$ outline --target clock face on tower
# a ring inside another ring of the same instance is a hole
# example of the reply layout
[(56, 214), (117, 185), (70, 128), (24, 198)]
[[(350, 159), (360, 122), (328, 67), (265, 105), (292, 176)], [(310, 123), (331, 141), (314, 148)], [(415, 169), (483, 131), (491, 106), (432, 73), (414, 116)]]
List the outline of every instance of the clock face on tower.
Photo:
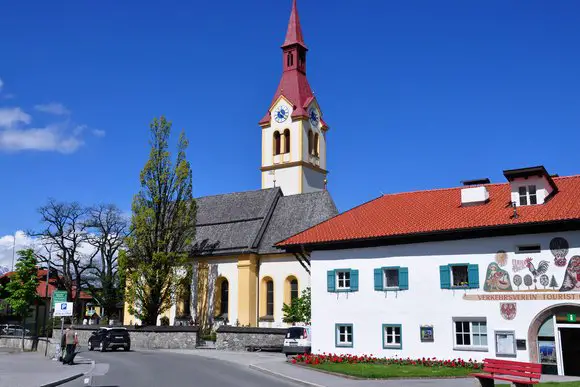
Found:
[(317, 126), (319, 122), (319, 114), (315, 109), (311, 109), (309, 113), (309, 117), (310, 121), (313, 126)]
[(285, 122), (289, 115), (289, 109), (288, 107), (284, 105), (280, 105), (274, 112), (274, 118), (276, 122), (280, 123)]

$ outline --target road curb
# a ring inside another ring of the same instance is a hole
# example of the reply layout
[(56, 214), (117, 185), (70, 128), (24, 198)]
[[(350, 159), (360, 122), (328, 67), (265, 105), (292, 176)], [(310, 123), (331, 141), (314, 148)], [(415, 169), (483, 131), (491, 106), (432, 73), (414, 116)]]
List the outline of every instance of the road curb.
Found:
[(284, 379), (304, 386), (309, 387), (325, 387), (325, 386), (318, 384), (291, 377), (281, 373), (275, 372), (259, 366), (253, 364), (248, 367), (251, 369), (253, 369), (266, 374)]
[(91, 366), (87, 372), (75, 374), (69, 377), (61, 379), (44, 384), (43, 384), (38, 387), (52, 387), (61, 385), (68, 382), (76, 379), (90, 373), (95, 367), (95, 361), (91, 361)]

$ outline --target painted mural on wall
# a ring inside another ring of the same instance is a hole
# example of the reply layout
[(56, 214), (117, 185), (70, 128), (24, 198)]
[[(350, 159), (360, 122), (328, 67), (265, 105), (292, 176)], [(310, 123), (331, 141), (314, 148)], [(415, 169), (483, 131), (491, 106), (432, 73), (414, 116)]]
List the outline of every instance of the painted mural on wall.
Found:
[(513, 320), (516, 316), (517, 311), (517, 307), (516, 303), (500, 303), (500, 313), (502, 317), (506, 320)]
[[(549, 259), (527, 257), (510, 259), (507, 253), (503, 250), (497, 251), (494, 262), (490, 263), (487, 268), (483, 289), (487, 292), (566, 292), (575, 291), (580, 292), (580, 255), (575, 255), (568, 260), (567, 256), (570, 249), (568, 241), (561, 237), (555, 237), (550, 242), (550, 251), (554, 258), (553, 262)], [(502, 308), (502, 317), (504, 312)]]

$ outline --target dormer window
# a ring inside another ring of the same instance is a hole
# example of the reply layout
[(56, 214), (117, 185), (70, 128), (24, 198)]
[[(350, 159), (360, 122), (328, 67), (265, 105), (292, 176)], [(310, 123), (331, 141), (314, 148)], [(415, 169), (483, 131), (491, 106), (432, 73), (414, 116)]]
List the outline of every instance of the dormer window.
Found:
[(543, 166), (509, 170), (504, 170), (504, 175), (510, 184), (511, 190), (511, 197), (504, 199), (518, 206), (541, 205), (552, 198), (558, 192), (558, 188), (552, 177)]
[(538, 204), (537, 203), (536, 185), (529, 185), (527, 186), (520, 186), (519, 189), (519, 198), (520, 206), (524, 206), (529, 204), (532, 205)]

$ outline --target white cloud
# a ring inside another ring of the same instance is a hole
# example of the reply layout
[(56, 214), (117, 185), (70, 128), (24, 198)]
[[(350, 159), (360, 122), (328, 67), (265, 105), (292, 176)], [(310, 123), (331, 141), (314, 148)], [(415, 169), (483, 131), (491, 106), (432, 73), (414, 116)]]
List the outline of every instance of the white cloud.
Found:
[(18, 107), (14, 108), (0, 108), (0, 128), (4, 127), (5, 128), (11, 128), (16, 126), (21, 123), (25, 124), (29, 124), (31, 121), (31, 116), (26, 113)]
[(70, 115), (70, 111), (62, 104), (61, 103), (51, 102), (53, 103), (35, 105), (37, 106), (33, 107), (38, 111), (55, 115)]
[(38, 150), (39, 151), (55, 151), (66, 154), (74, 152), (85, 143), (77, 132), (69, 133), (60, 125), (50, 125), (43, 128), (19, 129), (8, 129), (0, 132), (0, 149), (11, 151)]
[[(8, 235), (0, 237), (0, 266), (3, 266), (12, 269), (12, 262), (14, 241), (16, 235), (16, 240), (15, 251), (16, 253), (20, 250), (28, 248), (34, 248), (34, 239), (30, 238), (23, 231), (19, 230), (13, 235)], [(18, 255), (15, 253), (14, 261), (18, 260)]]
[(97, 137), (104, 137), (106, 134), (107, 133), (103, 130), (97, 129), (93, 129), (92, 132), (93, 135)]
[(4, 84), (4, 83), (0, 77), (0, 90), (1, 90)]

